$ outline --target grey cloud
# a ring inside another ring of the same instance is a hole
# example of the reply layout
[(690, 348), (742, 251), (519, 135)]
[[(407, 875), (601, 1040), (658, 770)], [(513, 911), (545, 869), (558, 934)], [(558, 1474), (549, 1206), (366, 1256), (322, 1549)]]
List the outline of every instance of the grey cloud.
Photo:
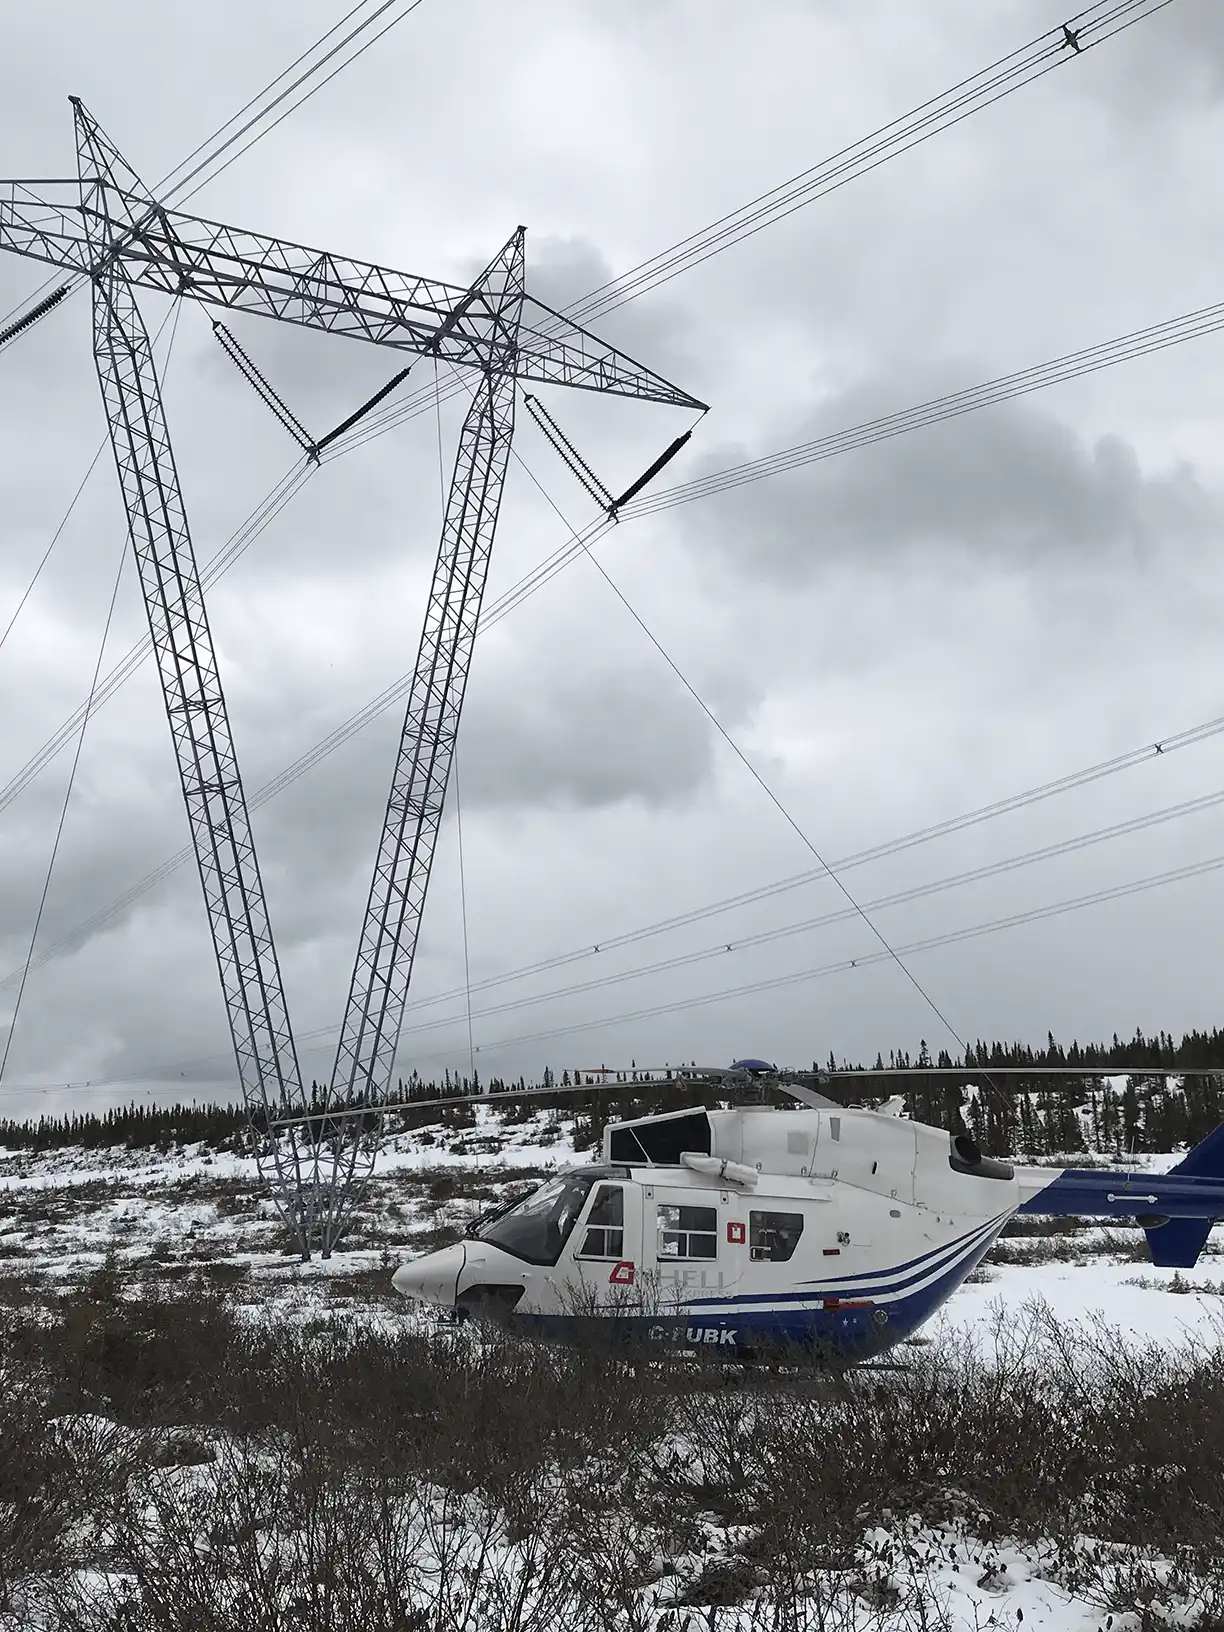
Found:
[[(683, 388), (700, 396), (710, 366), (696, 337), (689, 312), (670, 287), (666, 286), (583, 322), (597, 336)], [(618, 275), (601, 249), (586, 238), (543, 235), (533, 241), (529, 236), (527, 291), (555, 310), (561, 310), (607, 284)], [(565, 413), (582, 412), (586, 393), (574, 392), (565, 406)]]
[[(691, 699), (641, 674), (544, 661), (527, 666), (513, 662), (480, 669), (465, 711), (459, 756), (464, 809), (489, 816), (636, 806), (649, 810), (683, 808), (709, 785), (713, 770), (711, 733)], [(257, 816), (262, 854), (286, 872), (278, 889), (296, 933), (319, 934), (332, 914), (350, 918), (356, 910), (348, 904), (368, 875), (399, 738), (401, 704)]]
[[(1132, 443), (1110, 434), (1089, 442), (1043, 409), (1015, 404), (987, 410), (845, 454), (681, 511), (681, 525), (692, 536), (694, 549), (716, 548), (722, 561), (742, 572), (774, 581), (809, 580), (833, 560), (871, 571), (906, 555), (921, 555), (933, 564), (959, 556), (980, 571), (1037, 563), (1074, 567), (1097, 559), (1133, 567), (1213, 541), (1224, 523), (1224, 505), (1187, 464), (1146, 472)], [(804, 441), (861, 422), (875, 412), (880, 394), (873, 388), (845, 394), (801, 429)], [(894, 395), (920, 401), (940, 393), (930, 378)], [(744, 455), (725, 448), (707, 457), (704, 468), (714, 471)]]
[[(187, 839), (186, 823), (168, 744), (164, 753), (149, 755), (148, 777), (132, 777), (130, 750), (120, 765), (103, 751), (78, 773), (39, 933), (38, 952), (72, 934), (80, 923)], [(64, 797), (64, 786), (72, 751), (52, 771), (38, 780), (4, 813), (4, 841), (0, 848), (0, 940), (5, 962), (0, 978), (24, 960), (43, 888)], [(117, 780), (128, 781), (126, 793), (114, 787)]]
[(207, 923), (201, 903), (181, 907), (165, 903), (95, 941), (72, 958), (32, 976), (23, 1001), (8, 1070), (9, 1081), (49, 1069), (69, 1080), (149, 1072), (171, 1062), (186, 1062), (221, 1051), (221, 1058), (191, 1075), (233, 1082), (232, 1054), (227, 1058), (223, 1000), (211, 956)]
[[(614, 672), (567, 672), (555, 662), (540, 673), (505, 672), (487, 675), (465, 717), (462, 753), (464, 804), (473, 812), (575, 811), (637, 804), (646, 809), (682, 808), (709, 784), (713, 766), (711, 734), (691, 700), (672, 691), (661, 694), (651, 678)], [(284, 957), (317, 940), (347, 947), (356, 932), (399, 735), (400, 706), (252, 817), (268, 896)], [(126, 806), (84, 777), (40, 935), (40, 948), (56, 944), (182, 844), (187, 836), (168, 752), (148, 769), (165, 775), (157, 805)], [(42, 883), (60, 796), (46, 778), (25, 795), (26, 820), (19, 832), (12, 824), (0, 861), (0, 941), (9, 967), (21, 964)], [(194, 868), (189, 864), (68, 949), (69, 959), (84, 955), (148, 916), (175, 910), (203, 918)], [(247, 788), (257, 788), (270, 746), (261, 733), (247, 730)], [(736, 701), (744, 706), (744, 689), (736, 686)]]
[(1085, 78), (1088, 94), (1099, 96), (1112, 107), (1120, 120), (1179, 119), (1219, 102), (1224, 92), (1224, 16), (1215, 0), (1180, 0), (1103, 47), (1095, 72)]
[(518, 695), (500, 688), (496, 698), (487, 695), (466, 720), (464, 787), (474, 800), (493, 807), (545, 806), (562, 809), (601, 807), (638, 800), (652, 809), (690, 801), (708, 782), (712, 771), (710, 734), (691, 702), (662, 690), (653, 675), (586, 671), (566, 677), (557, 685)]

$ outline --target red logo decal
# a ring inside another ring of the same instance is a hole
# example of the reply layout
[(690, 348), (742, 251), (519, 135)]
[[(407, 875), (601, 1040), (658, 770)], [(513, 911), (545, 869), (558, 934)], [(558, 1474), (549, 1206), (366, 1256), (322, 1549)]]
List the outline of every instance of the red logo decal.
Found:
[(727, 1226), (727, 1241), (732, 1244), (743, 1244), (745, 1240), (745, 1228), (742, 1222), (729, 1222)]
[(616, 1264), (610, 1273), (609, 1282), (614, 1285), (629, 1286), (634, 1284), (635, 1265), (630, 1261), (623, 1261)]

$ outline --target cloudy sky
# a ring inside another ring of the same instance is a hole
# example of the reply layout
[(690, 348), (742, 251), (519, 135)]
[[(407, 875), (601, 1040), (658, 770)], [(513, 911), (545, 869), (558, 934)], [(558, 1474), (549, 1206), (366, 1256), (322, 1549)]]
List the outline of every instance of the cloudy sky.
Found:
[[(594, 947), (833, 862), (1224, 716), (1224, 339), (1208, 339), (613, 531), (597, 552), (621, 599), (588, 560), (574, 563), (479, 640), (458, 751), (472, 983), (586, 952), (472, 995), (480, 1072), (761, 1054), (792, 1063), (999, 1036), (1041, 1040), (1219, 1024), (1224, 871), (903, 957), (875, 961), (881, 939), (899, 949), (1224, 855), (1224, 806), (1212, 805), (1064, 855), (876, 909), (870, 902), (1224, 791), (1224, 734), (843, 874), (861, 916), (760, 939), (846, 907), (827, 877), (595, 954)], [(202, 191), (188, 207), (215, 218), (463, 284), (525, 222), (530, 286), (555, 305), (574, 299), (1062, 21), (1046, 0), (772, 0), (749, 8), (726, 0), (427, 1)], [(1224, 120), (1224, 17), (1210, 0), (1174, 0), (1161, 13), (1006, 100), (608, 316), (597, 330), (712, 406), (665, 482), (690, 478), (1219, 301), (1224, 228), (1217, 159)], [(189, 838), (156, 678), (145, 664), (89, 724), (35, 952), (63, 948), (29, 975), (0, 1094), (0, 1114), (189, 1091), (228, 1096), (234, 1072), (197, 877), (186, 866), (81, 932)], [(217, 584), (209, 602), (248, 790), (259, 787), (412, 666), (441, 512), (437, 436), (452, 450), (459, 422), (454, 401), (323, 467)], [(48, 0), (9, 16), (0, 75), (0, 174), (71, 174), (70, 94), (79, 94), (145, 178), (160, 178), (338, 18), (338, 4), (250, 0), (238, 9)], [(347, 984), (399, 722), (394, 708), (255, 814), (256, 833), (306, 1072), (323, 1076)], [(90, 352), (88, 301), (78, 295), (0, 356), (2, 632), (106, 433)], [(0, 784), (15, 776), (87, 694), (125, 536), (117, 481), (105, 451), (0, 654)], [(217, 347), (205, 310), (189, 305), (162, 330), (166, 399), (199, 557), (214, 556), (294, 464), (296, 450)], [(431, 1075), (468, 1068), (461, 879), (452, 796), (414, 974), (413, 1001), (458, 993), (408, 1014), (398, 1065)], [(236, 334), (311, 430), (323, 433), (399, 366), (370, 347), (235, 318)], [(522, 414), (488, 590), (491, 602), (569, 536), (531, 476), (575, 527), (592, 520), (592, 504)], [(0, 979), (25, 962), (72, 753), (0, 805)], [(552, 392), (548, 404), (610, 487), (625, 486), (693, 417), (672, 409)], [(141, 637), (144, 614), (129, 564), (105, 654), (107, 670)], [(0, 314), (24, 302), (46, 269), (0, 255)]]

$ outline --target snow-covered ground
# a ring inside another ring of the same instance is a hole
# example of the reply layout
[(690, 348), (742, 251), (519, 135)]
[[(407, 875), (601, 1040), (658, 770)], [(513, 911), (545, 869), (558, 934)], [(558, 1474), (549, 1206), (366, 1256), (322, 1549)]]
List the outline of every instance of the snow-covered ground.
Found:
[[(109, 1262), (130, 1286), (210, 1284), (256, 1321), (342, 1315), (385, 1325), (423, 1320), (393, 1295), (389, 1277), (400, 1258), (432, 1248), (507, 1191), (578, 1159), (570, 1125), (543, 1114), (503, 1127), (483, 1111), (472, 1129), (433, 1128), (394, 1138), (381, 1155), (368, 1201), (348, 1245), (328, 1262), (297, 1263), (250, 1161), (196, 1147), (164, 1152), (66, 1149), (38, 1155), (0, 1149), (0, 1317), (55, 1295)], [(1195, 1271), (1175, 1272), (1138, 1260), (1136, 1231), (1085, 1229), (1067, 1237), (1017, 1235), (1004, 1242), (1006, 1262), (988, 1260), (922, 1334), (926, 1348), (1022, 1323), (1038, 1301), (1071, 1331), (1095, 1319), (1136, 1344), (1224, 1343), (1224, 1230), (1220, 1227)], [(1107, 1624), (1099, 1590), (1087, 1591), (1076, 1566), (1076, 1538), (1020, 1546), (976, 1533), (972, 1516), (943, 1527), (901, 1514), (886, 1528), (864, 1527), (858, 1567), (863, 1587), (853, 1609), (819, 1623), (829, 1627), (907, 1630), (922, 1625), (977, 1632), (989, 1625), (1094, 1632)], [(700, 1555), (663, 1561), (640, 1587), (640, 1619), (607, 1622), (652, 1632), (742, 1631), (764, 1624), (747, 1603), (692, 1609), (691, 1581), (742, 1546), (735, 1524), (706, 1515)], [(209, 1463), (159, 1474), (167, 1489), (191, 1486), (205, 1507), (223, 1500), (228, 1455), (219, 1437)], [(1173, 1584), (1163, 1611), (1115, 1613), (1111, 1632), (1137, 1632), (1142, 1625), (1200, 1626), (1193, 1592)], [(521, 1542), (498, 1541), (503, 1571), (527, 1568)]]
[(402, 1257), (429, 1250), (504, 1195), (577, 1160), (568, 1129), (543, 1114), (517, 1126), (496, 1124), (483, 1109), (471, 1129), (427, 1128), (386, 1142), (359, 1221), (334, 1259), (302, 1265), (295, 1258), (250, 1158), (190, 1145), (163, 1153), (144, 1149), (67, 1147), (36, 1154), (0, 1149), (0, 1302), (11, 1302), (22, 1285), (71, 1282), (112, 1260), (132, 1283), (154, 1283), (192, 1273), (218, 1284), (234, 1285), (237, 1300), (302, 1315), (342, 1300), (350, 1311), (367, 1301), (374, 1307), (391, 1299), (390, 1274)]

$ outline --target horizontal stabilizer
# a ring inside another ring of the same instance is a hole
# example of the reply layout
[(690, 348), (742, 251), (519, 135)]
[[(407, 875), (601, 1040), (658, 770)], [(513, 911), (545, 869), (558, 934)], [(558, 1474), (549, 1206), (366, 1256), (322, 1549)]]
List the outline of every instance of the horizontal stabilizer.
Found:
[(1145, 1230), (1152, 1263), (1164, 1267), (1193, 1268), (1202, 1252), (1213, 1225), (1212, 1219), (1178, 1218)]

